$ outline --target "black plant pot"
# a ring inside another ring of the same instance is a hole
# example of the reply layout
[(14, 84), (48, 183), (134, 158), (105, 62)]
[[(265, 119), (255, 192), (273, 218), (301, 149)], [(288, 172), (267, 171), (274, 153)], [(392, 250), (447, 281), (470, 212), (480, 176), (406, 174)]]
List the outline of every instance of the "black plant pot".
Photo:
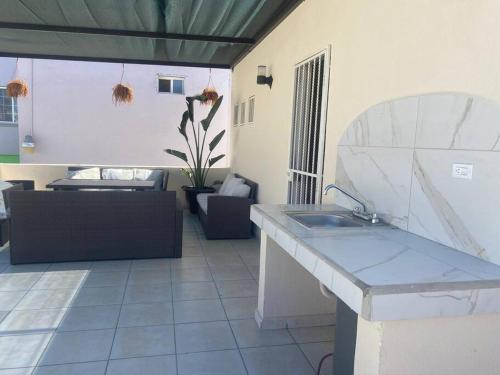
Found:
[(209, 187), (199, 188), (191, 186), (182, 186), (182, 189), (185, 191), (186, 199), (189, 205), (189, 209), (192, 214), (196, 214), (198, 211), (198, 203), (196, 197), (199, 193), (211, 193), (215, 192), (215, 188)]

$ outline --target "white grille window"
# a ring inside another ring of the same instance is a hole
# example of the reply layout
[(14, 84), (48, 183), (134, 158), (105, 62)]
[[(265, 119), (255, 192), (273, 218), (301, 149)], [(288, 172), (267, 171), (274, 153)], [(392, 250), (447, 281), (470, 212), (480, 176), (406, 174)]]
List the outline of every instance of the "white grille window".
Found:
[(239, 107), (237, 103), (235, 106), (234, 104), (233, 117), (233, 126), (237, 126), (238, 125), (239, 111)]
[(253, 123), (254, 121), (255, 101), (255, 97), (253, 96), (249, 98), (248, 115), (248, 121), (249, 123)]
[(246, 122), (246, 104), (244, 101), (242, 104), (241, 102), (240, 113), (240, 124), (245, 124)]
[(0, 122), (5, 123), (17, 123), (17, 102), (16, 98), (14, 98), (7, 96), (7, 91), (5, 87), (0, 87)]
[(184, 95), (184, 78), (179, 77), (158, 76), (158, 93), (164, 93), (179, 94)]
[(321, 203), (321, 195), (324, 149), (324, 138), (326, 123), (326, 110), (328, 90), (329, 58), (329, 51), (324, 51), (300, 63), (295, 66), (295, 82), (294, 89), (291, 138), (289, 165), (289, 178), (288, 203), (295, 204), (308, 204)]

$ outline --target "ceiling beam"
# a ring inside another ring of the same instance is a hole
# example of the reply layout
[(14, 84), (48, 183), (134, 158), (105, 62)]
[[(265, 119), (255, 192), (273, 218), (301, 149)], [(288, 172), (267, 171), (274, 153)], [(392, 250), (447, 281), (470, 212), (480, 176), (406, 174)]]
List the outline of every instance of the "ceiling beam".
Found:
[(259, 31), (255, 37), (254, 43), (246, 48), (235, 58), (231, 64), (233, 68), (240, 62), (261, 42), (282, 22), (301, 4), (306, 0), (287, 0), (282, 3), (280, 7), (275, 11), (271, 18), (265, 26)]
[(109, 36), (132, 37), (139, 38), (146, 38), (172, 40), (211, 42), (236, 44), (253, 45), (256, 41), (251, 38), (230, 37), (222, 36), (204, 35), (186, 34), (128, 30), (81, 27), (50, 25), (4, 22), (0, 22), (0, 29), (6, 29), (28, 31), (53, 32), (61, 33)]
[(76, 56), (54, 55), (46, 54), (20, 53), (4, 52), (0, 51), (0, 57), (24, 58), (43, 59), (57, 60), (76, 61), (95, 62), (137, 64), (167, 66), (176, 66), (193, 67), (208, 68), (229, 69), (232, 67), (228, 64), (202, 63), (175, 61), (136, 59), (118, 58), (96, 57)]

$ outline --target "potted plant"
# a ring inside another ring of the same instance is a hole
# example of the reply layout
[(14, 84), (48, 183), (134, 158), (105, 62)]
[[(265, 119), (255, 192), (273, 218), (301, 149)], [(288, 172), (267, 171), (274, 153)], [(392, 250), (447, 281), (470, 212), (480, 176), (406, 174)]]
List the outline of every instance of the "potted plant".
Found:
[[(207, 132), (212, 120), (217, 112), (223, 99), (223, 95), (214, 102), (206, 118), (202, 120), (195, 125), (194, 112), (194, 102), (199, 100), (200, 104), (206, 100), (203, 95), (194, 96), (186, 98), (187, 110), (183, 113), (181, 122), (178, 131), (184, 138), (188, 146), (189, 156), (185, 153), (177, 150), (170, 149), (166, 149), (165, 152), (171, 155), (175, 156), (184, 161), (188, 166), (181, 171), (190, 179), (191, 186), (183, 186), (191, 213), (196, 213), (198, 208), (196, 199), (196, 195), (200, 193), (211, 192), (216, 191), (211, 187), (206, 186), (206, 182), (209, 170), (216, 163), (226, 155), (222, 154), (212, 157), (210, 156), (225, 134), (225, 130), (220, 131), (208, 144), (208, 149), (206, 149), (206, 140)], [(190, 136), (188, 136), (188, 121), (190, 124), (191, 132)], [(189, 140), (192, 135), (192, 142)]]

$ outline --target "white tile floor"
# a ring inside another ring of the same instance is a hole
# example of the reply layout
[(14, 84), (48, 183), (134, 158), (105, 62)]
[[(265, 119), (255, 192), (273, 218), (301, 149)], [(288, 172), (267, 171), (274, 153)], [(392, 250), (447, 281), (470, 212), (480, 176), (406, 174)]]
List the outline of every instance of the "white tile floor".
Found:
[[(253, 318), (257, 302), (257, 289), (259, 246), (256, 240), (204, 241), (196, 218), (185, 213), (183, 259), (150, 259), (146, 260), (85, 262), (10, 266), (8, 248), (0, 249), (0, 375), (239, 375), (312, 375), (321, 357), (333, 349), (333, 327), (323, 327), (265, 331), (258, 329)], [(323, 367), (322, 374), (332, 374), (331, 357)]]

